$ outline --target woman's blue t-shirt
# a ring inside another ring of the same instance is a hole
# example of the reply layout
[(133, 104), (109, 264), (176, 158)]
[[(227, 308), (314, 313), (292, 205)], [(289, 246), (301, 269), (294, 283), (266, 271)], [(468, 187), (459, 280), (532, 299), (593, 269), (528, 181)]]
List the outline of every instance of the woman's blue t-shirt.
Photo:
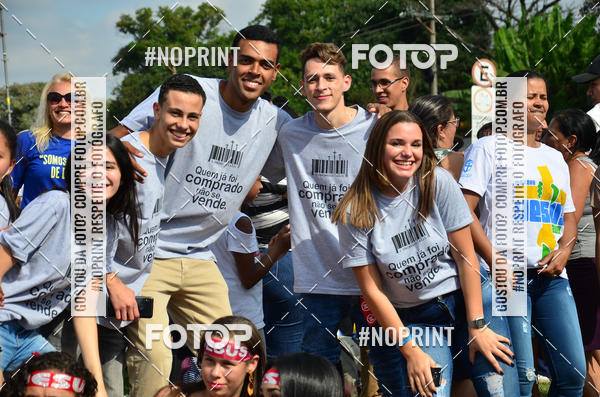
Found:
[(64, 178), (64, 168), (71, 149), (72, 140), (54, 136), (50, 140), (47, 149), (42, 153), (39, 152), (33, 135), (31, 131), (24, 131), (18, 135), (18, 142), (16, 159), (17, 163), (11, 174), (12, 188), (19, 189), (23, 186), (23, 196), (21, 204), (22, 209), (30, 202), (42, 193), (57, 188), (66, 188), (66, 182)]

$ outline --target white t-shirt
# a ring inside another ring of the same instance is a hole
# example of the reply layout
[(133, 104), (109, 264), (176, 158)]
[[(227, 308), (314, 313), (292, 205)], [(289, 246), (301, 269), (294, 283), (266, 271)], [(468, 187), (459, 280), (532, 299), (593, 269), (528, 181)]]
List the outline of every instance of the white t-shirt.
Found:
[(425, 303), (434, 298), (461, 289), (456, 264), (451, 254), (447, 234), (468, 226), (472, 221), (471, 214), (458, 185), (452, 176), (444, 169), (437, 167), (435, 173), (434, 205), (425, 221), (419, 216), (417, 210), (421, 193), (418, 184), (414, 183), (415, 178), (420, 178), (419, 174), (414, 176), (402, 194), (394, 198), (387, 197), (376, 191), (373, 195), (382, 220), (374, 225), (372, 229), (359, 229), (348, 223), (338, 225), (340, 245), (344, 254), (343, 267), (348, 268), (376, 264), (380, 271), (384, 292), (394, 306), (400, 308), (412, 307)]
[(256, 232), (253, 225), (251, 234), (245, 233), (238, 229), (235, 225), (240, 218), (245, 217), (251, 220), (248, 216), (238, 211), (224, 233), (222, 233), (215, 243), (211, 244), (210, 248), (216, 258), (216, 262), (228, 286), (229, 299), (233, 315), (244, 316), (253, 322), (259, 330), (265, 327), (264, 321), (262, 291), (262, 279), (250, 289), (246, 289), (242, 284), (236, 264), (233, 252), (258, 255), (258, 244), (256, 236)]
[[(527, 147), (525, 152), (527, 197), (527, 268), (536, 268), (539, 261), (548, 253), (558, 248), (558, 241), (563, 234), (564, 224), (563, 214), (575, 211), (570, 188), (570, 176), (568, 167), (560, 152), (541, 143), (538, 148)], [(479, 202), (480, 222), (487, 237), (491, 240), (492, 226), (491, 211), (493, 203), (492, 190), (495, 149), (497, 140), (505, 140), (507, 145), (512, 142), (505, 135), (497, 134), (492, 136), (484, 137), (473, 144), (465, 151), (465, 160), (459, 183), (463, 189), (473, 191), (482, 198)], [(567, 275), (564, 269), (561, 276)]]
[(361, 165), (368, 137), (377, 117), (356, 105), (357, 113), (352, 121), (336, 129), (322, 129), (316, 124), (314, 111), (309, 112), (302, 117), (295, 119), (284, 125), (278, 137), (276, 146), (262, 174), (274, 183), (286, 176), (288, 183), (288, 202), (291, 228), (292, 258), (294, 270), (294, 291), (302, 293), (341, 295), (360, 295), (360, 289), (352, 272), (342, 268), (337, 228), (331, 221), (331, 216), (340, 200), (355, 178)]
[[(250, 110), (238, 113), (224, 101), (219, 92), (219, 80), (192, 76), (199, 82), (206, 94), (206, 99), (197, 133), (191, 141), (171, 155), (168, 173), (165, 178), (165, 194), (161, 216), (162, 220), (155, 257), (160, 258), (186, 257), (209, 260), (214, 258), (207, 247), (224, 231), (243, 201), (263, 167), (275, 142), (279, 128), (292, 117), (280, 109), (259, 98)], [(152, 105), (158, 98), (160, 87), (120, 122), (133, 131), (147, 130), (154, 122)]]
[[(139, 137), (140, 131), (124, 136), (121, 141), (127, 142), (143, 153), (144, 157), (137, 159), (138, 164), (144, 168), (148, 174), (143, 184), (136, 181), (136, 198), (138, 206), (139, 235), (137, 242), (132, 241), (130, 234), (123, 220), (118, 221), (119, 233), (116, 253), (111, 267), (119, 279), (138, 296), (141, 295), (141, 290), (151, 271), (161, 222), (160, 213), (162, 207), (164, 191), (165, 169), (168, 159), (155, 156), (141, 141)], [(131, 321), (119, 321), (115, 319), (98, 317), (98, 323), (111, 329), (115, 326), (120, 328), (128, 325)]]

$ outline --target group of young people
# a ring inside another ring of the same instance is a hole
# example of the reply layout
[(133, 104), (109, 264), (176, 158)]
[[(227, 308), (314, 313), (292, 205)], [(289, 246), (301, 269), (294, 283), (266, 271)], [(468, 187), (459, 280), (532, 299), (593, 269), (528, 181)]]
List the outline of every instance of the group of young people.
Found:
[[(45, 86), (36, 125), (17, 136), (10, 126), (0, 123), (0, 174), (4, 175), (2, 213), (7, 229), (0, 233), (0, 271), (4, 306), (0, 308), (0, 340), (3, 372), (9, 373), (27, 361), (32, 352), (78, 351), (68, 328), (73, 326), (85, 364), (95, 381), (91, 394), (123, 396), (125, 367), (133, 396), (171, 395), (204, 396), (343, 396), (338, 328), (349, 317), (358, 329), (370, 327), (398, 330), (392, 343), (369, 343), (369, 360), (383, 396), (449, 396), (470, 379), (479, 396), (531, 396), (535, 375), (532, 335), (551, 370), (550, 395), (582, 396), (586, 370), (596, 360), (595, 327), (584, 330), (585, 352), (579, 323), (591, 323), (580, 316), (564, 269), (570, 257), (582, 283), (596, 280), (592, 237), (577, 238), (577, 223), (591, 222), (600, 191), (593, 182), (596, 157), (585, 155), (595, 144), (596, 127), (589, 115), (573, 109), (557, 113), (546, 127), (548, 104), (546, 81), (534, 71), (513, 72), (527, 81), (527, 177), (517, 182), (527, 191), (527, 317), (492, 316), (492, 194), (495, 145), (517, 145), (501, 134), (489, 135), (470, 146), (464, 154), (455, 152), (455, 134), (461, 122), (444, 96), (424, 96), (408, 104), (406, 94), (411, 74), (396, 61), (384, 69), (373, 69), (370, 82), (378, 103), (365, 108), (345, 105), (344, 95), (352, 86), (342, 51), (332, 43), (312, 43), (301, 52), (302, 76), (300, 90), (313, 110), (296, 119), (262, 98), (279, 72), (280, 41), (270, 29), (256, 24), (239, 31), (232, 44), (239, 48), (236, 67), (230, 61), (228, 80), (174, 74), (128, 114), (106, 138), (107, 267), (106, 287), (115, 318), (69, 318), (70, 205), (71, 91), (69, 75), (57, 75)], [(193, 351), (197, 336), (189, 327), (186, 343), (197, 356), (196, 382), (176, 388), (168, 385), (173, 362), (170, 343), (149, 333), (151, 329), (167, 329), (170, 322), (185, 327), (191, 324), (247, 325), (252, 331), (249, 339), (219, 350), (202, 337), (199, 351)], [(261, 187), (261, 176), (274, 184), (286, 178), (289, 225), (274, 231), (263, 252), (259, 254), (253, 222), (239, 209), (254, 200)], [(264, 322), (261, 280), (269, 273), (271, 288), (280, 288), (299, 314), (297, 349), (309, 354), (277, 357), (267, 364), (267, 351), (291, 352), (267, 342), (271, 333), (289, 334), (283, 322)], [(52, 379), (68, 369), (55, 363), (40, 369), (25, 363), (26, 377), (11, 378), (10, 390), (50, 387), (59, 383), (40, 382), (34, 371), (48, 370)], [(270, 270), (291, 249), (294, 292)], [(142, 317), (136, 300), (140, 296), (153, 299), (153, 315)], [(589, 300), (586, 310), (597, 322), (597, 307)], [(22, 187), (20, 215), (12, 197)], [(79, 395), (71, 381), (69, 391)]]

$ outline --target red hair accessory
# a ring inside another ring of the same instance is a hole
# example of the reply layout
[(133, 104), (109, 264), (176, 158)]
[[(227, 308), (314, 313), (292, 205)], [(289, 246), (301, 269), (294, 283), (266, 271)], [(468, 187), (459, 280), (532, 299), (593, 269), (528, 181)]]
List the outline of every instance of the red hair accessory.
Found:
[(223, 347), (218, 348), (214, 345), (222, 345), (223, 341), (213, 338), (211, 340), (206, 342), (204, 353), (217, 358), (234, 361), (249, 361), (252, 357), (247, 347), (242, 345), (237, 346), (231, 342), (226, 343)]
[(60, 373), (54, 373), (46, 371), (35, 371), (29, 375), (27, 386), (51, 388), (59, 390), (64, 390), (73, 392), (76, 394), (82, 394), (85, 386), (85, 381), (81, 378), (66, 374)]
[(277, 386), (279, 386), (279, 374), (278, 370), (272, 368), (267, 371), (264, 376), (262, 382), (262, 384), (267, 384)]

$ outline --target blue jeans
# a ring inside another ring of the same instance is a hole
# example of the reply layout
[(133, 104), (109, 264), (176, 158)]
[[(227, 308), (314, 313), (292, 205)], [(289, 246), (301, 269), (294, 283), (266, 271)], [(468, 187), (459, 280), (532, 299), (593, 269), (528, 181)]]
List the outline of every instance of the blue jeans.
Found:
[[(468, 338), (464, 300), (461, 290), (458, 290), (418, 306), (406, 309), (397, 309), (400, 318), (405, 326), (411, 329), (411, 335), (421, 334), (421, 338), (413, 337), (415, 341), (442, 369), (442, 377), (441, 386), (437, 387), (437, 396), (449, 397), (455, 361), (461, 366), (469, 368), (469, 373), (479, 396), (515, 396), (518, 392), (515, 387), (517, 373), (513, 372), (512, 379), (504, 379), (500, 374), (496, 373), (490, 363), (481, 354), (477, 354), (473, 365), (468, 364), (469, 355)], [(370, 349), (370, 359), (383, 396), (413, 396), (408, 379), (405, 359), (396, 346), (372, 345)], [(504, 371), (510, 373), (510, 366), (500, 364)], [(373, 327), (380, 327), (377, 323)]]
[[(518, 372), (515, 364), (511, 366), (496, 358), (503, 372), (502, 379), (502, 390), (497, 389), (498, 382), (497, 373), (489, 361), (485, 360), (479, 361), (477, 366), (470, 365), (468, 354), (461, 354), (455, 360), (453, 379), (463, 379), (470, 378), (479, 396), (489, 395), (494, 396), (519, 396)], [(492, 280), (491, 276), (484, 268), (480, 267), (482, 295), (482, 303), (485, 321), (489, 329), (500, 335), (504, 336), (511, 340), (507, 317), (501, 316), (493, 316), (492, 296), (493, 290)], [(464, 328), (466, 333), (468, 338), (468, 328)]]
[(302, 303), (305, 307), (303, 324), (304, 330), (302, 346), (302, 351), (305, 352), (319, 355), (327, 359), (335, 365), (339, 365), (340, 361), (341, 347), (336, 335), (340, 324), (342, 320), (350, 316), (356, 324), (362, 317), (360, 311), (359, 296), (330, 295), (320, 294), (302, 294)]
[(532, 346), (531, 342), (532, 334), (532, 324), (536, 331), (535, 336), (541, 349), (543, 349), (547, 362), (550, 366), (552, 381), (548, 396), (582, 396), (586, 370), (586, 364), (578, 318), (575, 304), (568, 280), (560, 277), (552, 278), (537, 274), (537, 270), (529, 270), (527, 277), (527, 318), (521, 317), (508, 317), (509, 325), (518, 367), (521, 393), (522, 397), (531, 396), (533, 383), (536, 379)]
[(297, 353), (301, 351), (303, 330), (303, 308), (298, 302), (300, 295), (293, 292), (293, 281), (294, 281), (291, 252), (288, 252), (285, 256), (275, 263), (268, 274), (263, 279), (263, 304), (267, 353), (269, 359), (282, 355)]
[(0, 344), (2, 348), (1, 365), (2, 371), (12, 371), (16, 369), (27, 360), (36, 352), (42, 354), (53, 351), (55, 351), (54, 347), (42, 336), (36, 330), (27, 330), (20, 326), (17, 321), (9, 321), (0, 324)]

